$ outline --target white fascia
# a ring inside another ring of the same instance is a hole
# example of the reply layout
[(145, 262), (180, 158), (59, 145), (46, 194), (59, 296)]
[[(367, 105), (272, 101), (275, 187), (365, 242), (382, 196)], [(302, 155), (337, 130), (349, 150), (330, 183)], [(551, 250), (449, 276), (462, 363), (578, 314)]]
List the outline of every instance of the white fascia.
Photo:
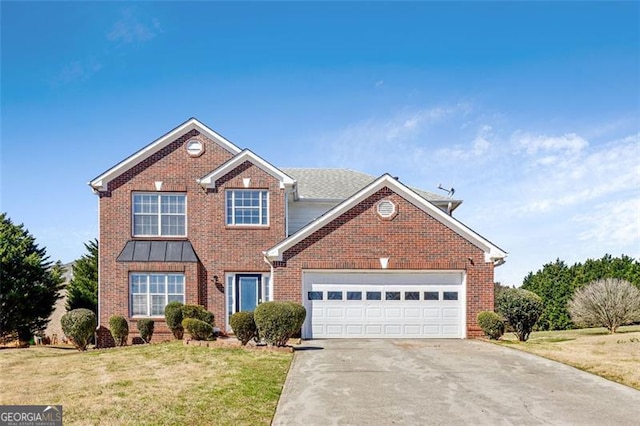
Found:
[(292, 187), (296, 181), (288, 175), (277, 168), (248, 149), (245, 149), (222, 165), (197, 181), (203, 188), (213, 188), (217, 180), (231, 171), (246, 161), (250, 162), (272, 176), (279, 180), (281, 189)]
[(506, 257), (507, 253), (456, 219), (449, 215), (417, 193), (388, 174), (385, 174), (364, 188), (297, 232), (265, 252), (265, 256), (272, 260), (281, 261), (283, 253), (290, 248), (358, 204), (360, 202), (383, 188), (387, 187), (413, 204), (485, 252), (485, 261), (498, 262)]
[(159, 138), (95, 178), (88, 183), (95, 192), (107, 190), (108, 183), (123, 173), (151, 156), (181, 136), (193, 130), (197, 130), (233, 154), (241, 153), (241, 149), (196, 119), (192, 118), (185, 122)]

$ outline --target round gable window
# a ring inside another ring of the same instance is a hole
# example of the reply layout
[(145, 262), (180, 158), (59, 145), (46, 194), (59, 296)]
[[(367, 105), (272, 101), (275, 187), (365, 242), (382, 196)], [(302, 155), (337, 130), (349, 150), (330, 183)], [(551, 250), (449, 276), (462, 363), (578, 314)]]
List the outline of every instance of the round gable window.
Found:
[(201, 155), (204, 151), (204, 146), (202, 142), (196, 139), (188, 141), (186, 146), (187, 152), (191, 157), (196, 157)]
[(377, 205), (377, 213), (383, 218), (388, 218), (392, 217), (395, 213), (396, 211), (396, 207), (394, 203), (388, 200), (382, 200), (384, 201), (380, 201)]

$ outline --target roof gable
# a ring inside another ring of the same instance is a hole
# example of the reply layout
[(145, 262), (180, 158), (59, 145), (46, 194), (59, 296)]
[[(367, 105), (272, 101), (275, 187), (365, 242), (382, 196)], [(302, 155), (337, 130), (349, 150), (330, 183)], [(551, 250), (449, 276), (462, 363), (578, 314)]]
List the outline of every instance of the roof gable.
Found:
[(280, 188), (290, 187), (294, 185), (295, 180), (285, 173), (251, 151), (246, 149), (235, 156), (205, 176), (196, 181), (205, 188), (213, 188), (217, 180), (245, 162), (248, 161), (280, 181)]
[(109, 183), (120, 175), (159, 151), (181, 136), (193, 130), (197, 130), (222, 147), (233, 154), (241, 153), (241, 149), (199, 121), (195, 118), (191, 118), (185, 122), (154, 141), (148, 145), (122, 161), (95, 178), (88, 183), (95, 191), (106, 191)]
[(381, 189), (387, 187), (413, 204), (456, 233), (484, 251), (486, 261), (499, 261), (505, 258), (507, 253), (456, 219), (446, 213), (426, 199), (388, 174), (384, 174), (352, 196), (341, 203), (316, 220), (310, 223), (292, 235), (263, 253), (269, 260), (281, 260), (284, 252), (306, 238)]

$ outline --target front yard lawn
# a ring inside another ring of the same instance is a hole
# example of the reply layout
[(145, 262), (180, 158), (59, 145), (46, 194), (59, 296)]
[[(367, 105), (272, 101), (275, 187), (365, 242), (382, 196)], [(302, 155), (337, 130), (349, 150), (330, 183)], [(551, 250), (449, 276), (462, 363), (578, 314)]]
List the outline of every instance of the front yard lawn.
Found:
[(533, 332), (528, 342), (518, 342), (515, 336), (511, 333), (506, 333), (498, 343), (558, 361), (640, 390), (640, 326), (626, 326), (619, 328), (617, 333), (609, 335), (605, 328), (597, 328), (555, 331)]
[(83, 352), (45, 347), (0, 350), (0, 405), (15, 404), (63, 405), (64, 424), (179, 424), (202, 425), (225, 424), (270, 424), (293, 356), (289, 353), (224, 348), (216, 349), (183, 345), (181, 341)]

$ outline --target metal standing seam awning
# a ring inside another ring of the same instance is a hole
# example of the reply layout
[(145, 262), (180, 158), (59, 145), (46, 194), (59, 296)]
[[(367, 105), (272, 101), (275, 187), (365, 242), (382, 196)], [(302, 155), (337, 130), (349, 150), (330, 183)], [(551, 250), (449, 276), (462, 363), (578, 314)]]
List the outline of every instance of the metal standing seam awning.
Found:
[(188, 241), (169, 241), (155, 240), (151, 241), (139, 240), (129, 240), (115, 261), (120, 262), (198, 262), (198, 258), (190, 242)]

